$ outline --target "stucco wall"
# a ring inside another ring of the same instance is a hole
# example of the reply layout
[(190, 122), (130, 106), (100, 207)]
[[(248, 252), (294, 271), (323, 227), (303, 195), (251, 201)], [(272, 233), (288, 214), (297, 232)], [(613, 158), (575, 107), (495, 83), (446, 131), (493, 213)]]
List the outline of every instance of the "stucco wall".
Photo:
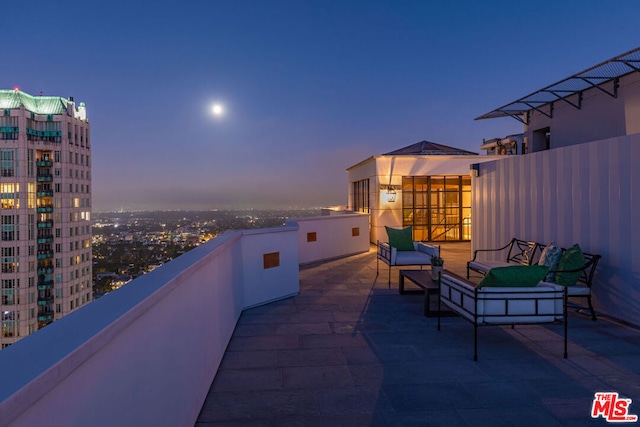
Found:
[[(350, 186), (349, 201), (350, 205), (352, 200), (351, 183), (366, 178), (370, 179), (370, 188), (371, 242), (387, 241), (385, 226), (398, 228), (402, 227), (402, 192), (401, 188), (403, 176), (469, 175), (470, 165), (474, 163), (481, 163), (493, 160), (501, 156), (462, 155), (458, 156), (436, 155), (438, 156), (379, 156), (348, 169)], [(390, 183), (396, 190), (397, 195), (396, 202), (387, 202), (386, 188)]]
[[(551, 136), (551, 148), (563, 147), (581, 143), (636, 133), (640, 132), (640, 73), (634, 73), (620, 78), (617, 99), (595, 88), (584, 91), (581, 108), (578, 109), (564, 101), (560, 100), (554, 102), (553, 119), (533, 110), (530, 113), (530, 121), (529, 126), (525, 126), (524, 132), (529, 144), (529, 152), (545, 150), (543, 146), (535, 147), (533, 132), (539, 129), (549, 127)], [(601, 86), (608, 91), (613, 93), (613, 81)], [(573, 95), (567, 99), (577, 105), (578, 101), (578, 95)], [(540, 108), (548, 113), (549, 106), (544, 106)]]
[(297, 247), (300, 264), (313, 262), (366, 252), (370, 249), (369, 238), (369, 214), (346, 213), (341, 215), (309, 217), (288, 220), (286, 225), (297, 225), (298, 229)]
[[(0, 352), (0, 365), (16, 367), (0, 371), (0, 426), (159, 426), (187, 426), (195, 422), (242, 310), (248, 307), (293, 295), (299, 291), (297, 226), (227, 232), (52, 324)], [(263, 254), (280, 252), (280, 266), (264, 269)]]
[(640, 325), (640, 250), (636, 242), (640, 239), (640, 228), (636, 224), (636, 213), (640, 211), (640, 169), (640, 134), (636, 134), (503, 159), (480, 165), (480, 177), (472, 179), (472, 209), (473, 249), (501, 247), (514, 237), (545, 243), (555, 241), (565, 248), (577, 242), (585, 252), (603, 255), (594, 278), (593, 294), (596, 309), (609, 315)]

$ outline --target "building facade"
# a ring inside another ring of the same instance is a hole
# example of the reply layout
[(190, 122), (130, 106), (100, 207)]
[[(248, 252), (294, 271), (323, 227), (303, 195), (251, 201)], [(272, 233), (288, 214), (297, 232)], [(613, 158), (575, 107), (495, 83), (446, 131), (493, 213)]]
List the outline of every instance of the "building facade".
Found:
[(373, 156), (347, 169), (349, 182), (349, 209), (359, 212), (370, 214), (370, 240), (373, 244), (379, 241), (387, 241), (385, 226), (397, 228), (412, 226), (414, 241), (467, 241), (471, 239), (471, 177), (472, 165), (499, 158), (495, 156), (480, 156), (476, 153), (427, 141), (422, 141), (379, 156)]
[(577, 243), (585, 252), (602, 255), (593, 279), (592, 293), (594, 306), (599, 312), (635, 325), (640, 325), (640, 252), (636, 248), (640, 231), (635, 222), (640, 203), (640, 169), (640, 47), (578, 73), (483, 115), (479, 118), (513, 117), (523, 123), (524, 142), (528, 148), (525, 156), (507, 156), (498, 161), (482, 164), (472, 183), (474, 189), (472, 201), (474, 230), (473, 249), (501, 247), (513, 237), (547, 244), (553, 241), (565, 248)]
[(0, 90), (0, 217), (1, 227), (0, 250), (1, 259), (0, 344), (3, 348), (34, 332), (91, 301), (92, 297), (91, 214), (91, 157), (90, 128), (84, 104), (76, 105), (73, 99), (53, 96), (33, 96), (16, 89), (12, 90)]

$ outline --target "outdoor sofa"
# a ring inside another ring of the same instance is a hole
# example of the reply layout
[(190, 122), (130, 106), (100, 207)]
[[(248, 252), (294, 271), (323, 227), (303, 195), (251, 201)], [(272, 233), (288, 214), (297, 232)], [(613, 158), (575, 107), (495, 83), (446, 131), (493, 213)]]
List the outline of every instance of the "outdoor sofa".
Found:
[[(467, 264), (467, 279), (470, 279), (470, 271), (472, 270), (483, 275), (493, 268), (514, 265), (532, 265), (537, 261), (536, 256), (540, 247), (539, 243), (513, 238), (508, 244), (500, 248), (494, 249), (478, 249), (474, 251), (473, 258)], [(479, 253), (503, 253), (507, 256), (503, 259), (487, 261), (477, 259)]]
[[(473, 257), (467, 264), (467, 279), (469, 279), (470, 270), (486, 275), (492, 268), (519, 265), (527, 266), (543, 262), (548, 249), (557, 249), (556, 259), (549, 263), (550, 269), (545, 282), (557, 283), (567, 287), (568, 298), (586, 298), (592, 319), (597, 320), (592, 301), (592, 287), (595, 270), (601, 257), (600, 255), (582, 252), (576, 244), (570, 248), (558, 248), (554, 242), (547, 245), (513, 238), (509, 243), (501, 248), (493, 249), (483, 249), (475, 250)], [(573, 250), (577, 247), (581, 255), (579, 264), (574, 264), (571, 268), (557, 264), (569, 250)], [(491, 261), (477, 260), (479, 253), (505, 253), (505, 260)], [(558, 280), (558, 277), (567, 278), (567, 280)]]
[(535, 279), (526, 286), (519, 286), (525, 283), (515, 279), (506, 284), (515, 286), (479, 287), (459, 276), (447, 272), (440, 275), (439, 284), (439, 304), (437, 330), (441, 330), (440, 314), (444, 305), (474, 325), (474, 360), (478, 361), (478, 328), (482, 326), (534, 324), (564, 324), (564, 344), (563, 357), (567, 359), (567, 313), (566, 309), (567, 287), (541, 281), (535, 283)]

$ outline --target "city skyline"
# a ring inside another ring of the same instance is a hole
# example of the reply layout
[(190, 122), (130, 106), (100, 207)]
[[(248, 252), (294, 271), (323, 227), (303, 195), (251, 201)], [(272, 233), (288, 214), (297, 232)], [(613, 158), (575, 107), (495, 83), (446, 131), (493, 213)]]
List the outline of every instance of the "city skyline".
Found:
[[(92, 137), (92, 162), (93, 210), (202, 209), (347, 204), (347, 168), (369, 157), (425, 140), (478, 152), (483, 138), (501, 137), (523, 131), (520, 123), (511, 119), (473, 121), (479, 115), (639, 45), (634, 23), (640, 4), (600, 2), (540, 2), (526, 12), (507, 2), (404, 3), (360, 2), (182, 2), (178, 9), (175, 2), (72, 2), (62, 5), (37, 0), (26, 4), (13, 4), (4, 9), (8, 16), (29, 17), (29, 28), (18, 18), (5, 23), (14, 60), (3, 62), (2, 88), (17, 88), (33, 95), (73, 96), (77, 102), (86, 102)], [(223, 115), (211, 114), (215, 102), (223, 106)]]

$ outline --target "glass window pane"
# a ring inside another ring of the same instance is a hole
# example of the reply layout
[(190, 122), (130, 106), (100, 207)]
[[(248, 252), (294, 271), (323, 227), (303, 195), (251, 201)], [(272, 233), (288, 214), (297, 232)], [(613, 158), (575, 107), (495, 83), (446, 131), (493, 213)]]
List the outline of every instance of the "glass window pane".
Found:
[(427, 224), (427, 222), (428, 216), (427, 218), (428, 210), (426, 209), (415, 209), (415, 213), (414, 224)]
[(403, 222), (405, 226), (408, 225), (412, 225), (413, 223), (413, 209), (403, 209)]
[(433, 225), (444, 224), (445, 220), (445, 216), (444, 209), (431, 209), (431, 225)]
[(428, 231), (427, 227), (423, 226), (415, 226), (413, 229), (413, 235), (414, 241), (426, 241), (429, 239), (428, 235)]
[(437, 190), (443, 190), (444, 188), (444, 177), (431, 177), (431, 189), (432, 191)]
[(463, 192), (462, 193), (462, 206), (465, 207), (470, 207), (471, 205), (471, 200), (472, 200), (470, 192), (465, 191)]
[(456, 226), (455, 227), (451, 227), (447, 228), (445, 240), (458, 240), (460, 239), (459, 234), (459, 228), (460, 227)]
[(403, 207), (412, 207), (413, 205), (413, 193), (411, 192), (403, 191), (402, 197), (403, 199)]
[(427, 177), (414, 177), (414, 185), (415, 191), (427, 191)]
[(445, 203), (447, 207), (451, 206), (458, 207), (459, 205), (459, 193), (457, 192), (445, 192)]
[(432, 191), (431, 194), (431, 206), (432, 208), (436, 208), (441, 206), (444, 205), (443, 199), (444, 195), (443, 196), (444, 192), (442, 191), (438, 191), (436, 192)]
[(445, 182), (445, 189), (448, 190), (458, 191), (460, 187), (460, 181), (459, 177), (446, 177)]
[(412, 191), (413, 189), (413, 177), (403, 177), (402, 180), (402, 190), (405, 191)]
[(425, 192), (417, 192), (419, 193), (414, 193), (415, 195), (415, 206), (417, 207), (421, 207), (426, 208), (427, 206), (427, 193)]
[(471, 177), (467, 176), (463, 176), (462, 179), (462, 190), (465, 191), (471, 191)]
[(460, 212), (459, 208), (447, 208), (446, 211), (446, 222), (448, 225), (457, 224), (459, 223), (459, 219)]
[(462, 211), (462, 215), (463, 221), (468, 220), (470, 223), (471, 215), (471, 208), (463, 208)]

